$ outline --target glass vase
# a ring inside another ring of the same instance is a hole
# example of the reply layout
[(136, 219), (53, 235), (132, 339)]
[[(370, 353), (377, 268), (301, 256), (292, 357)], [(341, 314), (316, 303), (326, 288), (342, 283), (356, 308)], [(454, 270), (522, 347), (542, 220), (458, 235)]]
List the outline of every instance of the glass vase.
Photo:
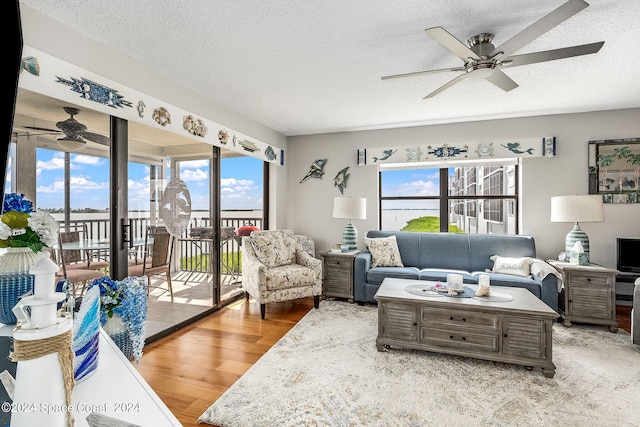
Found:
[(121, 317), (114, 313), (113, 316), (107, 319), (103, 327), (104, 330), (110, 337), (129, 361), (133, 358), (133, 342), (131, 338), (130, 333)]

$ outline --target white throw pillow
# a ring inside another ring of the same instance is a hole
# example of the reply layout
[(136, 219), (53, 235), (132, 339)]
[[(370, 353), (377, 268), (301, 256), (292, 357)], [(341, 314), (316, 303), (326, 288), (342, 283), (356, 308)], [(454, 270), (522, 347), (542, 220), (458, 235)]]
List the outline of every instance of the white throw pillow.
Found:
[(532, 258), (528, 257), (502, 257), (498, 255), (493, 255), (490, 259), (494, 261), (492, 272), (527, 277), (530, 275), (530, 267), (532, 263)]
[(372, 258), (372, 262), (371, 267), (404, 267), (399, 251), (396, 238), (395, 236), (388, 236), (390, 237), (378, 238), (364, 238), (365, 243), (371, 254)]

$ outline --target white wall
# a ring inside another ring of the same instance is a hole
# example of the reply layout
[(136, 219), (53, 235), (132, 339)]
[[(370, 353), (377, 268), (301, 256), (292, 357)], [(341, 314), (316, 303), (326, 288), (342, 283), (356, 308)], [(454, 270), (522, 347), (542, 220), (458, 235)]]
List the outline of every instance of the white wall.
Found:
[(157, 98), (169, 104), (186, 109), (204, 118), (214, 121), (234, 130), (267, 143), (286, 149), (286, 137), (275, 131), (203, 96), (195, 89), (177, 82), (159, 70), (153, 69), (135, 60), (93, 40), (21, 3), (20, 11), (24, 44), (39, 50), (74, 65), (78, 66), (143, 93)]
[[(522, 168), (522, 196), (521, 233), (535, 236), (539, 256), (543, 258), (555, 257), (564, 247), (564, 237), (571, 228), (570, 224), (549, 223), (550, 196), (567, 194), (587, 194), (587, 145), (589, 140), (640, 137), (640, 109), (464, 123), (397, 129), (304, 136), (286, 138), (281, 134), (203, 97), (196, 90), (175, 82), (158, 70), (153, 70), (105, 46), (95, 42), (21, 4), (21, 14), (25, 44), (132, 88), (193, 112), (243, 133), (286, 150), (285, 167), (270, 166), (271, 176), (270, 196), (272, 228), (290, 228), (315, 238), (318, 250), (325, 250), (340, 241), (345, 221), (332, 218), (333, 198), (340, 194), (332, 179), (340, 169), (349, 166), (350, 179), (343, 195), (367, 198), (367, 219), (354, 221), (361, 237), (366, 230), (378, 228), (377, 203), (377, 168), (373, 166), (356, 166), (356, 149), (401, 146), (427, 142), (452, 143), (550, 136), (557, 136), (559, 154), (554, 158), (525, 159)], [(640, 204), (634, 205), (605, 205), (605, 223), (583, 224), (583, 229), (590, 235), (592, 261), (615, 268), (615, 237), (640, 237)], [(313, 161), (320, 158), (328, 159), (323, 178), (300, 183)]]
[[(24, 44), (128, 87), (166, 102), (167, 106), (172, 105), (189, 110), (198, 115), (258, 140), (287, 150), (287, 138), (282, 134), (204, 97), (194, 89), (181, 84), (162, 74), (162, 70), (155, 70), (92, 40), (70, 28), (21, 4), (20, 9)], [(270, 211), (271, 228), (286, 228), (287, 210), (287, 167), (270, 164), (271, 185), (269, 190), (271, 206)]]
[[(401, 146), (431, 142), (454, 144), (507, 139), (552, 136), (557, 137), (557, 157), (523, 159), (521, 170), (522, 197), (520, 234), (532, 235), (536, 241), (538, 256), (542, 258), (554, 258), (563, 249), (566, 233), (572, 228), (571, 224), (550, 222), (550, 198), (555, 195), (588, 194), (588, 141), (593, 140), (640, 137), (640, 109), (612, 111), (461, 123), (398, 129), (290, 137), (288, 145), (288, 215), (287, 226), (299, 233), (315, 237), (317, 251), (327, 250), (341, 240), (341, 234), (346, 221), (332, 218), (333, 197), (341, 195), (333, 180), (338, 171), (347, 166), (351, 175), (343, 196), (363, 197), (367, 198), (367, 220), (353, 221), (359, 232), (361, 249), (363, 236), (369, 229), (378, 229), (378, 172), (376, 166), (356, 166), (356, 149)], [(590, 238), (592, 262), (615, 268), (615, 237), (640, 237), (640, 204), (628, 205), (605, 205), (605, 222), (580, 224)], [(303, 183), (299, 183), (315, 160), (326, 157), (325, 174), (322, 179), (311, 179)]]

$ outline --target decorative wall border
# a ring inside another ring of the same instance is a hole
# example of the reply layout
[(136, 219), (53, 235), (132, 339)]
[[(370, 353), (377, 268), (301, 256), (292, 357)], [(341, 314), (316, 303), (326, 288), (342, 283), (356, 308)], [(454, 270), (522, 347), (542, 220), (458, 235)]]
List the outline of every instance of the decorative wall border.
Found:
[(455, 144), (435, 144), (431, 143), (407, 146), (361, 149), (357, 149), (357, 162), (358, 166), (367, 165), (374, 165), (386, 163), (409, 163), (435, 161), (487, 159), (506, 159), (526, 157), (554, 157), (556, 153), (556, 137), (544, 137), (542, 138), (530, 138)]
[[(28, 46), (23, 46), (23, 69), (29, 72), (21, 72), (19, 80), (19, 87), (90, 109), (171, 132), (192, 139), (221, 147), (277, 165), (284, 165), (284, 150), (230, 129), (220, 124), (183, 109), (142, 93)], [(162, 114), (145, 114), (145, 108), (152, 112), (162, 112)], [(169, 117), (180, 118), (170, 121)], [(33, 63), (37, 64), (37, 68), (32, 67)], [(165, 120), (154, 120), (154, 117)]]

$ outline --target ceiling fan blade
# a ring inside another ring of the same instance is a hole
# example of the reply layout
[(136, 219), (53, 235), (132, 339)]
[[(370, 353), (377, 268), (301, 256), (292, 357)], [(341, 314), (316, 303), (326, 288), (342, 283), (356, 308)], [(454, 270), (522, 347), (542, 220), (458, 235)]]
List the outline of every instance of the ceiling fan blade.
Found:
[(384, 80), (397, 78), (406, 77), (416, 76), (435, 73), (446, 72), (464, 72), (466, 68), (462, 67), (455, 67), (453, 68), (439, 69), (419, 71), (388, 76), (384, 76), (380, 79)]
[(557, 49), (513, 56), (506, 58), (505, 62), (510, 61), (509, 63), (502, 65), (502, 68), (512, 67), (561, 59), (578, 56), (596, 53), (599, 51), (604, 44), (604, 41), (594, 43)]
[(447, 89), (458, 83), (468, 76), (469, 74), (465, 73), (460, 75), (453, 79), (434, 91), (429, 94), (422, 99), (426, 99), (431, 98), (433, 97)]
[(80, 135), (85, 139), (89, 141), (95, 142), (95, 143), (108, 146), (110, 145), (110, 138), (103, 135), (91, 132), (82, 132)]
[(56, 133), (60, 133), (61, 131), (57, 129), (46, 128), (42, 127), (32, 126), (22, 126), (23, 128), (28, 129), (36, 130), (40, 131)]
[(506, 74), (499, 70), (494, 70), (489, 76), (485, 77), (485, 81), (486, 80), (492, 83), (505, 91), (509, 91), (518, 87), (518, 84), (509, 77)]
[(466, 45), (452, 35), (442, 27), (433, 27), (425, 30), (426, 33), (433, 39), (441, 44), (457, 56), (461, 58), (465, 63), (469, 62), (469, 58), (478, 60), (482, 59)]
[(514, 53), (523, 47), (552, 29), (556, 26), (573, 16), (590, 5), (582, 0), (570, 0), (565, 3), (542, 18), (535, 22), (513, 37), (494, 49), (488, 56), (493, 57), (502, 51), (503, 57), (507, 57)]

